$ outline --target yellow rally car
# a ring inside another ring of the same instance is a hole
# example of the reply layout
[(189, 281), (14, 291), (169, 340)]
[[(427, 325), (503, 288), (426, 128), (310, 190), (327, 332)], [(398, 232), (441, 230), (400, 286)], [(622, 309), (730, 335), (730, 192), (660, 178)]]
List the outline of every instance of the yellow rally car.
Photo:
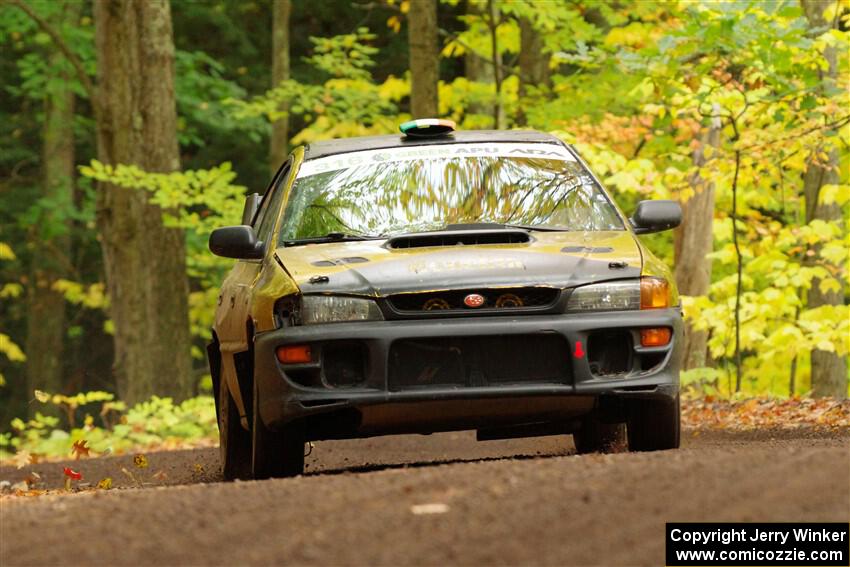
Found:
[(209, 355), (217, 402), (224, 474), (228, 478), (287, 476), (303, 473), (305, 441), (473, 429), (481, 440), (572, 433), (578, 453), (602, 450), (614, 444), (637, 450), (672, 449), (679, 445), (678, 347), (682, 326), (679, 300), (669, 270), (643, 246), (635, 235), (674, 228), (681, 221), (680, 205), (671, 201), (641, 201), (630, 220), (624, 216), (573, 148), (550, 135), (533, 131), (456, 131), (448, 121), (420, 120), (402, 125), (402, 134), (320, 142), (297, 148), (278, 172), (263, 197), (249, 196), (241, 225), (216, 229), (209, 239), (213, 253), (238, 260), (222, 286)]

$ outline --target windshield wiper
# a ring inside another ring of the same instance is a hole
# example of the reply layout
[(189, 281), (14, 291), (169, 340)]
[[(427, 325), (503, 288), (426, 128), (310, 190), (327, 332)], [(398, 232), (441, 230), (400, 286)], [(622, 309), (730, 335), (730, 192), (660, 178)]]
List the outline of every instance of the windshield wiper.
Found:
[(371, 235), (348, 234), (339, 232), (330, 232), (323, 236), (319, 236), (296, 239), (289, 239), (282, 241), (285, 247), (319, 243), (356, 241), (379, 240), (386, 238), (381, 236)]

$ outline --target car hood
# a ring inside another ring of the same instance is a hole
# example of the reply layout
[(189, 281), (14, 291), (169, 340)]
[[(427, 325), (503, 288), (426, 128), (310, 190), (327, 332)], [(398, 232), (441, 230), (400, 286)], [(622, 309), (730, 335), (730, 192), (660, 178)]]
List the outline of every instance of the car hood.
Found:
[(596, 232), (532, 232), (531, 242), (518, 244), (459, 245), (398, 249), (388, 249), (382, 240), (315, 244), (277, 248), (276, 257), (304, 293), (340, 293), (373, 296), (383, 296), (402, 292), (518, 286), (548, 286), (560, 288), (572, 287), (595, 281), (639, 277), (641, 272), (641, 252), (633, 235), (627, 231), (600, 231)]

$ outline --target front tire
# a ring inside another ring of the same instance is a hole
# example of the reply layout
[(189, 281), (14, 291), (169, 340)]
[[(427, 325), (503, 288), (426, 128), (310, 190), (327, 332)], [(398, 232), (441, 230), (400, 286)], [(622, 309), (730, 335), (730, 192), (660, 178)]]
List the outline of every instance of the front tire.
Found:
[(300, 428), (295, 425), (288, 425), (281, 431), (271, 431), (263, 424), (258, 407), (259, 396), (256, 387), (254, 391), (253, 426), (252, 430), (253, 436), (252, 471), (254, 479), (280, 478), (296, 476), (302, 474), (304, 470), (304, 435)]
[(218, 404), (218, 422), (220, 437), (220, 455), (224, 480), (245, 479), (251, 479), (251, 459), (252, 445), (251, 434), (242, 427), (236, 404), (228, 389), (226, 381), (222, 378), (219, 383)]
[(680, 446), (680, 411), (679, 394), (672, 398), (635, 400), (630, 407), (627, 427), (628, 431), (629, 449), (633, 451), (653, 451), (675, 449)]
[(597, 416), (588, 416), (582, 422), (581, 428), (572, 435), (577, 454), (602, 453), (616, 452), (625, 447), (626, 441), (625, 427), (623, 423), (602, 423)]

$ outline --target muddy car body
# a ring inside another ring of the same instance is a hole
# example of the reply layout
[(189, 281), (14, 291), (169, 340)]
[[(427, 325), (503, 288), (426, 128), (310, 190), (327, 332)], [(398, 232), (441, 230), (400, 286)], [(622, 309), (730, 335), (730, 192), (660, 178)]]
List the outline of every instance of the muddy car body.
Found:
[(467, 131), (428, 136), (384, 136), (320, 142), (296, 149), (275, 177), (261, 202), (249, 196), (242, 225), (218, 229), (209, 239), (213, 252), (238, 260), (222, 287), (209, 355), (217, 399), (225, 474), (228, 478), (293, 475), (302, 472), (304, 443), (312, 440), (472, 429), (483, 439), (573, 433), (579, 452), (592, 451), (627, 442), (632, 450), (674, 449), (679, 443), (678, 372), (676, 357), (682, 326), (679, 302), (670, 271), (644, 247), (636, 235), (676, 227), (681, 213), (676, 202), (642, 201), (630, 220), (624, 216), (572, 147), (549, 135), (531, 131)]

